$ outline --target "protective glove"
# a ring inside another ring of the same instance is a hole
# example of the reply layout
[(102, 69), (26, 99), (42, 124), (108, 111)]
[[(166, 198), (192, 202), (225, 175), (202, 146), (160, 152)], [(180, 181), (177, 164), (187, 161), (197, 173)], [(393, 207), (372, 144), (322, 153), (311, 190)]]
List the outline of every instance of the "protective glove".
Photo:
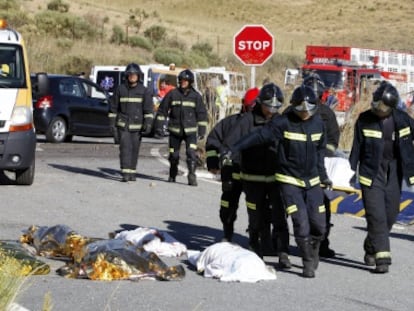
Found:
[(144, 124), (143, 128), (141, 132), (141, 133), (143, 136), (147, 136), (151, 133), (152, 127), (153, 126), (147, 125)]
[(233, 151), (229, 150), (225, 152), (222, 157), (222, 166), (231, 166), (232, 164), (232, 152)]
[(324, 184), (327, 190), (332, 190), (333, 183), (332, 182), (329, 178), (327, 178), (323, 180), (322, 182), (323, 186)]
[(198, 135), (197, 139), (200, 141), (204, 139), (204, 135)]

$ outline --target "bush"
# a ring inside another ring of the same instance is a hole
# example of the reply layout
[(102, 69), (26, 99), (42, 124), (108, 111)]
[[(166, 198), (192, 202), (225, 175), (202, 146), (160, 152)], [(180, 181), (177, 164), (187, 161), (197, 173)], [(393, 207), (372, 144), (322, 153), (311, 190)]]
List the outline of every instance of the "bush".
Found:
[[(19, 5), (16, 0), (0, 0), (0, 10), (17, 10), (19, 9)], [(2, 12), (3, 15), (6, 12)]]
[(164, 64), (168, 64), (173, 63), (177, 65), (178, 66), (182, 66), (183, 62), (183, 55), (181, 51), (176, 49), (162, 49), (160, 48), (154, 51), (154, 58), (156, 62)]
[(114, 26), (112, 30), (112, 34), (110, 39), (110, 43), (114, 43), (120, 45), (125, 42), (126, 36), (126, 35), (122, 28), (121, 27), (116, 25), (117, 26)]
[(89, 59), (77, 56), (69, 56), (62, 62), (64, 63), (60, 65), (59, 71), (64, 73), (67, 74), (73, 75), (77, 75), (81, 72), (89, 72), (93, 64), (93, 61)]
[(150, 27), (144, 31), (144, 36), (148, 38), (155, 47), (157, 47), (160, 43), (164, 42), (167, 36), (166, 33), (166, 28), (162, 26), (155, 25)]
[(153, 47), (152, 46), (151, 42), (147, 39), (143, 37), (137, 36), (131, 36), (133, 37), (129, 37), (128, 42), (130, 46), (135, 47), (139, 47), (144, 49), (148, 51), (151, 51)]
[(65, 13), (69, 11), (69, 4), (65, 3), (61, 0), (51, 0), (47, 5), (47, 9), (53, 11), (62, 12), (60, 13)]

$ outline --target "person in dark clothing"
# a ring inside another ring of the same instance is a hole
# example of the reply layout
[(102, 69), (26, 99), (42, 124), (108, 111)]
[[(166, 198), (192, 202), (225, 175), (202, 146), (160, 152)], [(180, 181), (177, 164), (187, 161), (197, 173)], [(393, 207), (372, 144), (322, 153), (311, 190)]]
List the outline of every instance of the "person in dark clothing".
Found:
[(363, 203), (365, 208), (368, 232), (363, 245), (365, 251), (364, 262), (370, 266), (376, 266), (373, 272), (378, 273), (388, 273), (391, 262), (391, 257), (389, 233), (398, 216), (402, 183), (404, 177), (408, 185), (414, 185), (414, 149), (413, 145), (414, 135), (414, 121), (407, 113), (397, 108), (399, 97), (398, 91), (390, 83), (383, 81), (373, 94), (371, 109), (361, 113), (356, 122), (352, 149), (349, 160), (352, 168), (358, 173), (358, 179), (361, 186)]
[[(340, 134), (339, 126), (334, 111), (324, 103), (322, 101), (322, 97), (326, 89), (324, 84), (318, 74), (311, 73), (304, 79), (303, 84), (311, 87), (314, 91), (319, 99), (317, 112), (325, 124), (327, 140), (325, 157), (335, 157), (337, 148), (339, 144)], [(319, 253), (320, 257), (330, 258), (334, 257), (336, 254), (334, 250), (329, 247), (330, 242), (329, 239), (330, 229), (333, 225), (331, 223), (331, 218), (330, 199), (326, 194), (324, 197), (324, 201), (326, 213), (326, 219), (327, 225), (325, 237), (321, 242)]]
[(220, 172), (222, 185), (222, 193), (220, 203), (220, 211), (219, 213), (223, 228), (224, 235), (222, 241), (232, 241), (234, 230), (234, 223), (236, 219), (240, 196), (242, 192), (242, 184), (240, 178), (240, 163), (237, 161), (223, 163), (222, 155), (224, 151), (228, 149), (229, 144), (234, 143), (234, 137), (230, 135), (242, 117), (244, 113), (252, 110), (256, 103), (256, 99), (259, 93), (259, 88), (252, 88), (247, 90), (242, 101), (242, 111), (237, 114), (231, 115), (218, 122), (210, 132), (207, 138), (205, 147), (206, 151), (206, 162), (208, 171), (216, 174)]
[[(280, 196), (279, 185), (275, 179), (275, 173), (277, 169), (277, 162), (275, 161), (277, 153), (276, 146), (271, 142), (265, 144), (253, 146), (243, 149), (240, 153), (241, 175), (246, 201), (248, 216), (249, 247), (260, 256), (271, 254), (276, 251), (279, 258), (279, 264), (281, 268), (288, 269), (292, 267), (288, 256), (289, 252), (289, 234), (287, 221), (285, 211)], [(243, 117), (237, 124), (237, 128), (231, 133), (238, 136), (230, 141), (237, 141), (246, 134), (257, 131), (278, 115), (278, 111), (282, 105), (284, 100), (284, 95), (280, 88), (273, 83), (269, 83), (261, 88), (258, 98), (258, 103), (250, 113), (246, 113)], [(271, 231), (271, 224), (273, 224), (273, 235)], [(273, 243), (276, 247), (273, 251)]]
[(138, 64), (132, 63), (127, 65), (125, 72), (126, 78), (126, 82), (118, 86), (112, 99), (110, 115), (115, 115), (115, 126), (119, 129), (120, 141), (120, 162), (122, 178), (122, 182), (136, 181), (136, 170), (141, 140), (141, 135), (148, 135), (151, 131), (153, 120), (153, 104), (151, 91), (142, 84), (142, 78), (143, 74)]
[(156, 119), (155, 133), (163, 137), (163, 132), (162, 127), (168, 116), (169, 144), (169, 156), (170, 168), (168, 182), (175, 182), (178, 171), (179, 157), (181, 142), (185, 140), (188, 172), (188, 184), (192, 186), (197, 186), (196, 174), (197, 154), (196, 156), (197, 141), (203, 139), (206, 133), (207, 121), (207, 112), (201, 96), (193, 87), (194, 79), (194, 75), (188, 68), (178, 74), (179, 87), (172, 90), (166, 94), (159, 107)]
[(303, 264), (303, 276), (307, 278), (313, 278), (319, 263), (319, 250), (320, 242), (324, 237), (326, 226), (325, 207), (323, 203), (323, 190), (320, 186), (321, 182), (328, 186), (333, 185), (326, 173), (324, 162), (324, 156), (326, 148), (326, 138), (324, 122), (316, 112), (318, 108), (318, 99), (313, 89), (304, 84), (294, 90), (291, 99), (292, 108), (280, 116), (274, 118), (259, 130), (252, 132), (231, 147), (231, 154), (256, 145), (261, 145), (272, 142), (277, 146), (277, 155), (274, 161), (278, 163), (275, 178), (280, 184), (281, 194), (287, 214), (292, 218), (296, 242), (301, 252)]

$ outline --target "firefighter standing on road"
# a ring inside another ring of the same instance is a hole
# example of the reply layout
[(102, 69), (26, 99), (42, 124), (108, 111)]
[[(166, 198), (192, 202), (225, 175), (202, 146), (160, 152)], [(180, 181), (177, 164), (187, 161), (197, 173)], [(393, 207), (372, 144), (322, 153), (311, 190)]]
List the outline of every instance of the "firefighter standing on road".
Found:
[[(339, 126), (334, 111), (324, 103), (322, 103), (322, 98), (326, 88), (318, 74), (312, 73), (305, 78), (303, 84), (312, 88), (319, 99), (317, 112), (325, 123), (326, 135), (327, 140), (325, 157), (334, 157), (339, 143), (340, 135)], [(331, 218), (330, 199), (326, 194), (324, 197), (324, 201), (326, 212), (326, 219), (327, 225), (325, 237), (321, 242), (319, 253), (320, 257), (331, 258), (336, 255), (334, 250), (329, 247), (329, 239), (330, 229), (333, 225), (331, 223)]]
[[(241, 161), (241, 177), (243, 184), (243, 190), (245, 193), (249, 224), (249, 247), (260, 256), (269, 255), (269, 252), (276, 251), (279, 257), (279, 264), (281, 268), (290, 269), (291, 265), (288, 255), (289, 251), (289, 237), (288, 226), (286, 217), (280, 196), (278, 185), (275, 179), (275, 173), (277, 169), (277, 147), (271, 142), (265, 144), (252, 146), (244, 149), (240, 151)], [(277, 118), (278, 112), (284, 101), (284, 96), (280, 88), (272, 82), (263, 86), (259, 94), (258, 103), (250, 114), (248, 112), (238, 124), (239, 130), (233, 131), (233, 135), (237, 135), (236, 142), (242, 137), (251, 132), (255, 132), (262, 128), (273, 118)], [(276, 243), (276, 249), (272, 250), (272, 237)], [(271, 223), (273, 223), (273, 238), (271, 232)]]
[(353, 145), (350, 156), (351, 167), (355, 172), (358, 168), (359, 181), (362, 191), (362, 197), (367, 219), (367, 236), (364, 242), (365, 255), (364, 260), (367, 265), (376, 266), (374, 273), (388, 273), (391, 262), (391, 257), (389, 233), (399, 213), (402, 180), (404, 176), (408, 185), (414, 185), (414, 161), (413, 157), (414, 151), (413, 143), (414, 137), (414, 121), (407, 113), (397, 109), (399, 95), (395, 87), (387, 82), (382, 82), (373, 94), (371, 109), (361, 113), (356, 122)]
[(152, 94), (142, 83), (142, 78), (143, 74), (138, 64), (131, 63), (127, 65), (125, 72), (126, 78), (126, 82), (120, 85), (115, 92), (111, 105), (111, 115), (116, 115), (115, 126), (119, 129), (120, 137), (120, 162), (122, 178), (123, 182), (136, 181), (136, 170), (141, 140), (141, 135), (148, 135), (151, 131), (153, 120), (153, 109)]
[(240, 178), (240, 163), (233, 161), (229, 163), (223, 163), (222, 156), (229, 146), (235, 142), (231, 135), (244, 113), (252, 110), (256, 103), (256, 99), (259, 93), (259, 88), (252, 88), (247, 90), (242, 101), (242, 111), (238, 114), (231, 115), (218, 122), (208, 135), (206, 142), (206, 161), (208, 170), (214, 174), (221, 173), (222, 191), (219, 214), (223, 227), (223, 241), (231, 241), (234, 233), (234, 223), (236, 219), (240, 196), (242, 192), (242, 184)]
[(186, 151), (188, 171), (188, 184), (192, 186), (197, 186), (196, 173), (197, 155), (196, 157), (197, 141), (203, 139), (206, 132), (207, 122), (207, 112), (201, 96), (192, 86), (194, 82), (194, 75), (190, 70), (186, 69), (179, 73), (178, 78), (179, 87), (172, 90), (166, 94), (159, 107), (156, 122), (156, 133), (162, 137), (162, 127), (168, 116), (169, 144), (169, 156), (170, 168), (168, 182), (175, 182), (178, 171), (179, 157), (181, 142), (184, 140), (186, 144)]
[(324, 195), (320, 185), (321, 181), (330, 187), (332, 183), (327, 176), (324, 164), (324, 155), (326, 147), (326, 138), (324, 124), (317, 112), (318, 99), (312, 88), (302, 85), (294, 90), (291, 99), (292, 108), (281, 116), (274, 118), (260, 130), (251, 133), (232, 147), (234, 153), (252, 146), (273, 142), (278, 146), (277, 159), (277, 170), (275, 177), (280, 184), (282, 197), (287, 214), (292, 217), (295, 238), (302, 255), (303, 267), (303, 276), (307, 278), (313, 278), (319, 262), (319, 246), (326, 229), (325, 208), (323, 200)]

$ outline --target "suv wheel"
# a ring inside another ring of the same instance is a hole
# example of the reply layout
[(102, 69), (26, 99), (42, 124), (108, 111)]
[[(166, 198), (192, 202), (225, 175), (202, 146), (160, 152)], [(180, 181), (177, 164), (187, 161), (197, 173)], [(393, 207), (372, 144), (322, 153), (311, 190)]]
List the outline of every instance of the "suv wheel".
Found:
[(53, 143), (60, 143), (65, 141), (67, 134), (67, 127), (66, 123), (64, 119), (60, 117), (55, 117), (51, 122), (48, 129), (46, 133), (46, 140)]

